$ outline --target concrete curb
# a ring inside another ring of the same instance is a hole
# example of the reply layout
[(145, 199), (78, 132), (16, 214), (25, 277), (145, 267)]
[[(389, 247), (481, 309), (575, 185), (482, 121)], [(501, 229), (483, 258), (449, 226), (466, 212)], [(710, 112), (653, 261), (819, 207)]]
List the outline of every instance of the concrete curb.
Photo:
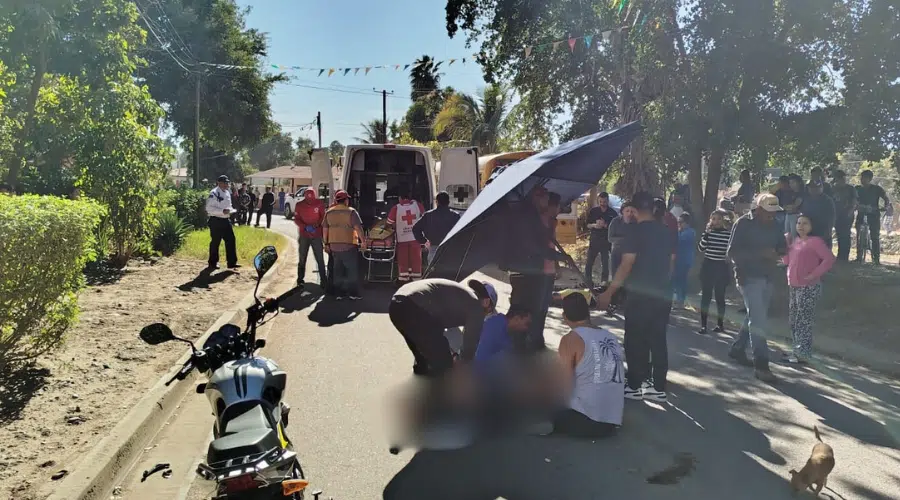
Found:
[[(128, 471), (149, 443), (171, 417), (185, 396), (195, 388), (196, 382), (202, 375), (195, 371), (184, 380), (165, 386), (165, 382), (174, 375), (190, 357), (190, 352), (186, 352), (178, 361), (121, 420), (108, 434), (87, 453), (73, 472), (63, 481), (54, 485), (47, 500), (104, 500), (108, 498), (120, 475)], [(254, 301), (254, 295), (252, 291), (237, 304), (223, 313), (203, 335), (196, 340), (194, 344), (201, 344), (224, 324), (235, 322)], [(262, 296), (280, 270), (283, 260), (279, 259), (260, 284), (258, 293)], [(285, 237), (289, 244), (288, 248), (293, 249), (289, 238)]]

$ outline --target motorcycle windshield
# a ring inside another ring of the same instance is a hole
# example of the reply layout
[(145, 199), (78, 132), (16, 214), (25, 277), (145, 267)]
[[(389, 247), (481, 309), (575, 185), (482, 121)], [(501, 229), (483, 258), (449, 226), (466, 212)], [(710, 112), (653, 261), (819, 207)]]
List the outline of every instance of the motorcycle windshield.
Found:
[(227, 324), (222, 326), (219, 330), (210, 335), (204, 343), (203, 348), (204, 349), (225, 343), (232, 338), (240, 335), (241, 330), (237, 325), (231, 324)]

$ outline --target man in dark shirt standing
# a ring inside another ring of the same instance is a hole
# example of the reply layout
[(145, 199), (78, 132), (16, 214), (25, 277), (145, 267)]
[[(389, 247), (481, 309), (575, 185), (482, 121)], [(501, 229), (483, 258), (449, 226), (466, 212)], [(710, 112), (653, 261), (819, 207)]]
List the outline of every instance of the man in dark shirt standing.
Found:
[(671, 272), (674, 244), (660, 244), (672, 240), (671, 231), (654, 216), (654, 197), (646, 192), (637, 192), (631, 200), (637, 213), (636, 222), (625, 237), (622, 260), (610, 286), (605, 292), (597, 297), (598, 309), (606, 309), (613, 295), (624, 286), (628, 293), (625, 306), (625, 350), (628, 367), (626, 378), (625, 398), (635, 400), (645, 399), (662, 402), (667, 400), (666, 389), (668, 358), (666, 333), (671, 304)]
[(449, 208), (450, 200), (449, 194), (445, 191), (442, 191), (436, 195), (436, 208), (428, 211), (414, 224), (413, 229), (414, 236), (419, 243), (428, 245), (428, 266), (432, 263), (437, 250), (439, 246), (456, 223), (460, 219), (460, 215)]
[[(774, 287), (774, 276), (784, 272), (777, 267), (787, 250), (785, 237), (781, 227), (775, 221), (775, 214), (781, 210), (776, 195), (764, 193), (759, 195), (752, 205), (751, 211), (738, 219), (733, 228), (727, 252), (728, 257), (733, 261), (737, 286), (743, 297), (746, 310), (745, 321), (728, 355), (742, 364), (755, 366), (755, 377), (765, 382), (771, 383), (777, 381), (769, 368), (769, 355), (766, 337), (769, 330), (768, 312)], [(754, 359), (751, 363), (746, 354), (748, 340), (753, 350)]]
[(261, 198), (260, 208), (257, 215), (256, 227), (259, 227), (262, 215), (265, 214), (267, 219), (267, 228), (271, 228), (271, 220), (275, 201), (275, 197), (271, 190), (271, 187), (266, 187), (264, 193)]
[[(886, 206), (891, 203), (882, 187), (872, 183), (874, 175), (871, 170), (865, 170), (860, 175), (861, 186), (857, 186), (858, 206), (858, 212), (856, 221), (857, 229), (858, 230), (864, 219), (868, 225), (871, 242), (871, 251), (873, 263), (880, 264), (880, 225), (881, 227), (879, 204), (880, 200), (884, 200)], [(857, 256), (857, 262), (861, 262), (860, 256)], [(856, 247), (859, 248), (858, 242)]]
[(588, 226), (590, 230), (590, 240), (585, 270), (585, 274), (589, 282), (587, 284), (588, 288), (593, 288), (593, 267), (598, 254), (601, 259), (601, 279), (604, 283), (608, 281), (610, 272), (610, 251), (611, 247), (608, 237), (608, 226), (619, 214), (609, 206), (609, 194), (603, 191), (598, 197), (598, 205), (589, 211), (587, 217)]
[[(807, 193), (800, 207), (800, 212), (809, 217), (813, 227), (810, 235), (821, 237), (830, 249), (832, 245), (832, 235), (835, 222), (835, 206), (833, 200), (823, 192), (824, 184), (821, 180), (817, 181), (810, 181), (807, 185)], [(793, 228), (792, 235), (797, 229)]]
[(835, 230), (838, 242), (837, 260), (845, 262), (849, 261), (849, 254), (851, 246), (851, 229), (853, 221), (853, 217), (857, 202), (857, 193), (855, 188), (846, 182), (846, 176), (845, 172), (839, 170), (834, 173), (834, 184), (832, 188), (834, 204), (835, 204)]

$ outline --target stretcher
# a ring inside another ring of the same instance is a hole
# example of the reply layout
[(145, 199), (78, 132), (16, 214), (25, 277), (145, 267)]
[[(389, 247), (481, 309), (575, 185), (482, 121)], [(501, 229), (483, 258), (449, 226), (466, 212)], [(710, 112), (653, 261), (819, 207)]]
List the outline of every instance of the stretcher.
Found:
[(386, 219), (377, 219), (366, 235), (366, 249), (361, 253), (366, 262), (365, 281), (369, 283), (392, 283), (397, 279), (395, 262), (396, 258), (396, 241), (393, 228), (388, 225)]

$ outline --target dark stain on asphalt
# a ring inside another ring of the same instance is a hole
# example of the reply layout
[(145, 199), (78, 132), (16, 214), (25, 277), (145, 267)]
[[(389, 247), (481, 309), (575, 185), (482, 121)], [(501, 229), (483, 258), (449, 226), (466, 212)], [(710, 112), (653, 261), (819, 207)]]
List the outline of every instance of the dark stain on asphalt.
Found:
[(648, 477), (646, 480), (648, 484), (669, 485), (678, 484), (683, 478), (689, 476), (695, 469), (696, 458), (691, 453), (679, 453), (674, 456), (672, 465)]

